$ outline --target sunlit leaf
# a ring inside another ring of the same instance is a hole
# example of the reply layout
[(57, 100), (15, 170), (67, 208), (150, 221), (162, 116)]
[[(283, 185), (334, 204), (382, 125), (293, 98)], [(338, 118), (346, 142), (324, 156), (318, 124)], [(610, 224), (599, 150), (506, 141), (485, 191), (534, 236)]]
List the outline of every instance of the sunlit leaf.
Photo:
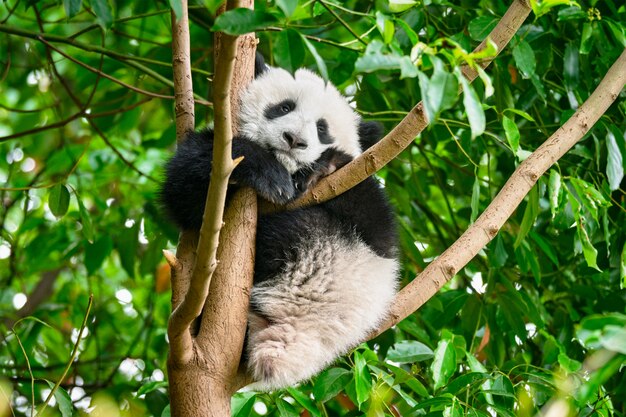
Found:
[(282, 31), (277, 35), (275, 43), (275, 52), (274, 56), (278, 65), (283, 68), (293, 73), (299, 68), (301, 67), (305, 56), (305, 50), (302, 36), (294, 30), (290, 29), (287, 29)]
[(414, 0), (388, 0), (389, 4), (389, 8), (392, 13), (400, 13), (405, 11), (411, 8), (417, 4), (418, 4), (418, 1)]
[[(74, 409), (72, 401), (68, 393), (63, 387), (59, 386), (54, 392), (54, 397), (57, 403), (59, 410), (61, 413), (62, 417), (71, 417), (73, 414), (73, 409)], [(53, 389), (55, 385), (53, 382), (45, 380), (51, 389)]]
[(618, 189), (624, 177), (624, 170), (623, 157), (620, 148), (617, 143), (615, 136), (611, 130), (608, 130), (606, 135), (607, 157), (607, 164), (606, 171), (610, 190), (614, 191)]
[(504, 129), (507, 140), (514, 154), (517, 154), (519, 148), (520, 134), (517, 126), (514, 121), (506, 116), (503, 116), (502, 124)]
[(51, 188), (48, 194), (48, 205), (50, 210), (56, 217), (60, 217), (64, 216), (67, 212), (69, 206), (70, 196), (69, 190), (67, 188), (64, 184), (58, 184)]
[(436, 349), (435, 349), (433, 362), (431, 366), (431, 370), (433, 377), (435, 390), (447, 384), (449, 379), (454, 373), (456, 369), (456, 352), (452, 343), (448, 340), (441, 340), (438, 344)]
[(427, 346), (417, 341), (401, 341), (394, 344), (394, 346), (388, 351), (387, 358), (393, 362), (402, 363), (412, 363), (427, 360), (433, 357), (433, 351)]
[(352, 373), (346, 369), (340, 368), (329, 368), (321, 373), (315, 380), (313, 391), (316, 400), (320, 402), (325, 402), (335, 397), (340, 392), (341, 392), (351, 379)]
[(486, 123), (485, 118), (485, 114), (483, 110), (477, 94), (463, 75), (458, 71), (456, 71), (457, 78), (463, 87), (463, 102), (470, 125), (472, 139), (480, 135), (484, 132)]
[(357, 351), (354, 354), (355, 367), (354, 365), (354, 376), (356, 396), (358, 405), (359, 406), (369, 399), (371, 393), (372, 385), (371, 376), (367, 369), (367, 364), (361, 353)]
[(529, 78), (535, 73), (536, 63), (535, 54), (531, 46), (525, 41), (520, 41), (513, 49), (513, 56), (517, 67), (524, 78)]

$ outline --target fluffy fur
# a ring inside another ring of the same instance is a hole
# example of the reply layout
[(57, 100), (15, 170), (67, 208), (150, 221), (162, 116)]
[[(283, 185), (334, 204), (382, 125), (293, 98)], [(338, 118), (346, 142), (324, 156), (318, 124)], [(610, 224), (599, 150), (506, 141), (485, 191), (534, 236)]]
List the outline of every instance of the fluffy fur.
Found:
[[(271, 389), (289, 386), (312, 376), (360, 342), (384, 316), (396, 290), (397, 260), (397, 242), (392, 210), (383, 192), (374, 179), (370, 178), (333, 200), (312, 207), (260, 216), (256, 240), (257, 251), (245, 356), (249, 368), (258, 382), (257, 387)], [(282, 204), (294, 199), (321, 178), (344, 165), (381, 137), (380, 124), (362, 121), (335, 87), (308, 70), (298, 70), (293, 76), (282, 69), (267, 67), (257, 62), (257, 77), (241, 96), (240, 133), (233, 141), (233, 157), (245, 156), (231, 176), (232, 183), (252, 187), (265, 199)], [(167, 166), (161, 197), (168, 214), (183, 230), (200, 228), (211, 168), (213, 131), (189, 134)]]

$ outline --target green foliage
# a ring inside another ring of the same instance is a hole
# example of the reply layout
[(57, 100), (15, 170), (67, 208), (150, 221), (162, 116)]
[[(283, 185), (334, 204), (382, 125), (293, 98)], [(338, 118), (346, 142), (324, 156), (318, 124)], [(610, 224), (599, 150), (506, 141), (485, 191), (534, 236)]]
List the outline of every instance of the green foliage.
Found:
[[(157, 180), (175, 141), (171, 61), (170, 10), (180, 15), (180, 2), (42, 0), (4, 3), (0, 6), (0, 201), (0, 392), (0, 411), (8, 397), (15, 416), (29, 415), (31, 407), (39, 408), (53, 385), (58, 381), (77, 343), (78, 355), (46, 414), (68, 416), (93, 407), (105, 415), (169, 416), (165, 362), (167, 353), (166, 327), (170, 309), (167, 268), (161, 250), (176, 245), (177, 232), (163, 217), (156, 204)], [(493, 241), (417, 312), (375, 339), (360, 346), (319, 375), (295, 388), (269, 393), (240, 392), (232, 400), (233, 415), (342, 415), (534, 416), (554, 400), (563, 401), (576, 416), (626, 415), (626, 373), (620, 372), (626, 358), (626, 198), (623, 179), (626, 166), (626, 103), (623, 93), (595, 127), (543, 177)], [(379, 174), (396, 209), (402, 246), (402, 284), (408, 283), (474, 221), (522, 161), (566, 121), (588, 97), (626, 45), (626, 8), (618, 1), (530, 1), (534, 12), (499, 56), (470, 86), (460, 74), (461, 64), (474, 65), (495, 55), (493, 42), (481, 53), (470, 52), (496, 25), (510, 1), (461, 2), (397, 0), (332, 2), (328, 0), (259, 2), (255, 11), (234, 10), (215, 20), (218, 1), (205, 0), (190, 7), (194, 91), (198, 98), (209, 98), (213, 62), (212, 40), (215, 29), (235, 33), (257, 31), (260, 49), (269, 63), (294, 70), (303, 65), (317, 71), (348, 94), (365, 119), (381, 120), (389, 130), (422, 99), (431, 126)], [(89, 295), (94, 293), (94, 303), (84, 338), (76, 340)], [(200, 126), (211, 122), (212, 108), (198, 103), (195, 116)]]

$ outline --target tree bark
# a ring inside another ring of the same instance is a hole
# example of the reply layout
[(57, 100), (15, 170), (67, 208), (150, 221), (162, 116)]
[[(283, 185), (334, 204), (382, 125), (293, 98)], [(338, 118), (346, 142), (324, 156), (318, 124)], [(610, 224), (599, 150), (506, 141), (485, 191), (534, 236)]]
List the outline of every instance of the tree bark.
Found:
[[(238, 162), (232, 160), (231, 144), (239, 93), (252, 78), (256, 42), (252, 34), (238, 38), (224, 35), (220, 38), (215, 68), (214, 88), (215, 140), (211, 178), (202, 227), (199, 234), (194, 232), (181, 233), (176, 256), (166, 251), (165, 256), (172, 268), (172, 313), (168, 327), (170, 350), (168, 357), (168, 369), (171, 415), (175, 417), (212, 416), (230, 416), (230, 398), (239, 386), (238, 368), (243, 347), (254, 261), (254, 245), (256, 229), (256, 194), (251, 190), (243, 189), (236, 193), (225, 212), (224, 207), (228, 178)], [(176, 107), (177, 119), (177, 136), (181, 141), (186, 132), (193, 129), (193, 95), (190, 69), (175, 55), (173, 64), (177, 69), (175, 78), (176, 98), (180, 97), (181, 107)], [(183, 1), (183, 15), (178, 23), (173, 19), (173, 44), (188, 52), (189, 37), (187, 19), (187, 2)], [(229, 8), (247, 6), (243, 1), (229, 3)], [(252, 0), (246, 0), (248, 5), (253, 5)]]

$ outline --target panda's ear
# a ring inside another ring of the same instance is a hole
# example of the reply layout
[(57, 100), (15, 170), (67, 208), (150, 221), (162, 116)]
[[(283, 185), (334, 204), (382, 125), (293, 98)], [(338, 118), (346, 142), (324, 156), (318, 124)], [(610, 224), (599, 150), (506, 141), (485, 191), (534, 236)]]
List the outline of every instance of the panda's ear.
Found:
[(383, 125), (379, 122), (373, 121), (365, 121), (361, 120), (359, 124), (358, 130), (359, 140), (362, 151), (366, 150), (376, 143), (383, 137), (384, 131)]
[(269, 67), (265, 63), (265, 61), (263, 55), (257, 51), (256, 53), (255, 60), (255, 68), (254, 77), (256, 78), (260, 75), (264, 73)]

